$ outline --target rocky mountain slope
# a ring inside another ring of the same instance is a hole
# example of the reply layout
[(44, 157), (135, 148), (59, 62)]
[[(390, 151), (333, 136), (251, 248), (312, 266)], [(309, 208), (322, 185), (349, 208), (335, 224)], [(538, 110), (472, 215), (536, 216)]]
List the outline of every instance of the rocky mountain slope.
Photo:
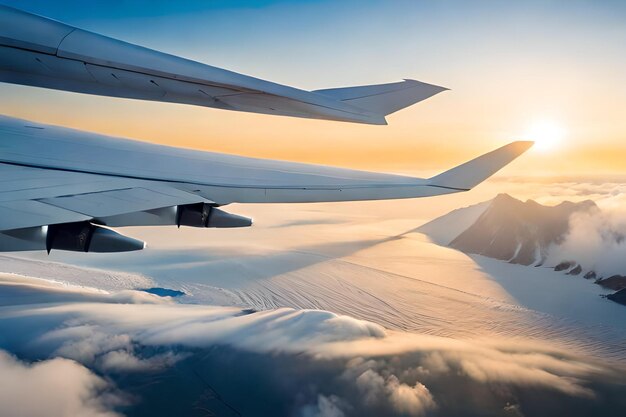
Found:
[[(455, 210), (420, 227), (418, 231), (427, 235), (438, 244), (453, 248), (468, 254), (476, 254), (512, 263), (530, 266), (543, 266), (554, 267), (555, 271), (574, 276), (581, 276), (611, 290), (619, 291), (626, 288), (626, 276), (618, 275), (603, 277), (591, 270), (585, 271), (576, 260), (565, 259), (556, 265), (545, 265), (549, 256), (550, 248), (561, 243), (569, 232), (569, 221), (572, 214), (580, 212), (591, 212), (600, 210), (594, 202), (590, 200), (577, 203), (564, 202), (555, 206), (544, 206), (532, 200), (520, 201), (507, 194), (500, 194), (491, 200), (471, 206)], [(624, 297), (608, 297), (618, 302)]]
[(467, 253), (479, 254), (517, 264), (530, 265), (542, 264), (547, 256), (549, 246), (560, 242), (568, 230), (569, 215), (577, 211), (585, 211), (598, 208), (591, 200), (578, 203), (565, 202), (555, 206), (544, 206), (532, 200), (523, 202), (505, 194), (501, 194), (494, 198), (489, 206), (476, 222), (450, 242), (449, 246)]

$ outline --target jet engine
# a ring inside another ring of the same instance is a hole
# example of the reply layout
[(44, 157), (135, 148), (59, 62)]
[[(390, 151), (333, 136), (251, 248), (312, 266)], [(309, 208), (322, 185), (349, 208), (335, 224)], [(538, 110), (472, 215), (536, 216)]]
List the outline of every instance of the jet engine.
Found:
[(248, 227), (252, 225), (252, 219), (242, 216), (226, 212), (208, 204), (203, 203), (191, 204), (178, 206), (177, 217), (177, 226), (180, 227), (181, 225), (195, 227), (222, 228), (227, 228)]
[(123, 252), (140, 250), (145, 247), (145, 242), (122, 235), (110, 229), (106, 228), (87, 222), (72, 223), (58, 224), (48, 226), (45, 241), (46, 249), (49, 254), (52, 249), (82, 252)]

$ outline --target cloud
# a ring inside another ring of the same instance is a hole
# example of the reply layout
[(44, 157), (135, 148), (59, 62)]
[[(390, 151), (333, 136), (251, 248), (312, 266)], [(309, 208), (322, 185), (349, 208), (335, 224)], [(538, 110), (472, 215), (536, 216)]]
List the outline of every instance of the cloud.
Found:
[(575, 261), (581, 264), (584, 270), (593, 270), (605, 277), (616, 274), (626, 275), (626, 259), (623, 255), (626, 251), (626, 185), (622, 178), (599, 178), (595, 181), (571, 179), (560, 179), (549, 178), (539, 182), (530, 182), (526, 179), (519, 179), (525, 183), (525, 191), (518, 196), (523, 199), (530, 198), (542, 204), (555, 205), (565, 201), (579, 202), (585, 200), (593, 200), (601, 210), (574, 213), (569, 220), (569, 231), (563, 241), (550, 247), (546, 264), (554, 266), (563, 261)]
[[(283, 309), (253, 312), (236, 308), (178, 304), (150, 295), (137, 298), (84, 290), (84, 300), (80, 298), (81, 289), (28, 283), (23, 280), (11, 284), (6, 276), (2, 289), (5, 304), (0, 311), (0, 348), (20, 353), (21, 358), (36, 363), (61, 363), (74, 370), (79, 386), (88, 387), (87, 403), (104, 415), (117, 407), (114, 402), (98, 402), (98, 393), (108, 389), (107, 380), (133, 398), (146, 398), (125, 406), (152, 415), (165, 414), (171, 409), (182, 415), (200, 405), (221, 415), (251, 414), (337, 417), (388, 415), (421, 416), (438, 413), (450, 416), (511, 413), (533, 404), (564, 407), (571, 416), (591, 412), (603, 414), (623, 404), (624, 392), (618, 388), (624, 381), (618, 367), (613, 368), (549, 345), (492, 340), (467, 341), (387, 330), (376, 324), (323, 311)], [(54, 380), (41, 377), (40, 384), (55, 385)], [(38, 369), (38, 365), (22, 365), (22, 369)], [(0, 409), (11, 398), (0, 399)], [(534, 409), (535, 416), (550, 415)], [(165, 397), (160, 392), (172, 393)]]
[(317, 403), (313, 405), (308, 405), (302, 408), (300, 412), (300, 417), (344, 417), (345, 415), (342, 409), (345, 408), (350, 409), (351, 407), (342, 399), (334, 395), (329, 396), (319, 395), (318, 394)]
[[(534, 182), (525, 177), (518, 180), (522, 182), (523, 188), (519, 190), (513, 189), (512, 194), (521, 199), (525, 199), (529, 198), (548, 205), (555, 205), (567, 200), (576, 202), (591, 199), (602, 205), (603, 201), (626, 193), (626, 186), (622, 179), (608, 178), (601, 178), (596, 181), (590, 181), (587, 179), (580, 181), (576, 178), (565, 179), (553, 178), (548, 177), (544, 181)], [(507, 182), (509, 186), (516, 183)]]
[(155, 372), (173, 365), (186, 356), (169, 352), (146, 358), (140, 358), (134, 354), (133, 350), (119, 349), (121, 350), (109, 351), (103, 355), (98, 365), (98, 369), (116, 372)]
[(400, 382), (396, 376), (392, 375), (387, 378), (386, 385), (386, 390), (391, 404), (399, 413), (414, 416), (424, 415), (429, 410), (435, 408), (435, 403), (432, 396), (426, 387), (422, 383), (417, 383), (412, 387), (406, 384)]
[[(538, 386), (572, 395), (591, 395), (576, 377), (583, 377), (594, 372), (597, 368), (566, 357), (556, 357), (551, 351), (542, 351), (533, 346), (520, 345), (515, 349), (505, 346), (465, 342), (439, 337), (405, 333), (386, 330), (379, 325), (324, 311), (283, 309), (244, 314), (239, 309), (186, 305), (80, 303), (20, 310), (19, 316), (44, 316), (55, 324), (54, 328), (34, 340), (32, 346), (56, 346), (53, 352), (91, 366), (101, 363), (105, 366), (111, 363), (110, 359), (103, 362), (102, 355), (122, 351), (129, 355), (133, 352), (132, 343), (153, 347), (179, 345), (196, 348), (208, 348), (216, 344), (220, 344), (258, 353), (304, 353), (321, 359), (348, 358), (357, 356), (419, 353), (425, 360), (420, 357), (417, 364), (432, 373), (452, 369), (478, 382), (494, 382)], [(434, 354), (440, 362), (432, 367)]]
[(393, 408), (401, 414), (413, 416), (422, 416), (427, 411), (435, 408), (435, 402), (431, 394), (423, 384), (417, 383), (412, 387), (399, 381), (395, 375), (389, 375), (386, 379), (372, 369), (368, 369), (356, 378), (356, 385), (362, 393), (365, 402), (369, 404), (375, 404), (383, 400), (389, 402)]
[(599, 203), (602, 209), (575, 213), (569, 218), (569, 231), (561, 243), (550, 248), (548, 262), (555, 265), (562, 261), (576, 261), (586, 270), (593, 270), (605, 277), (616, 274), (626, 274), (626, 233), (626, 195), (620, 192), (603, 198)]
[(4, 351), (0, 351), (0, 407), (3, 416), (18, 416), (22, 417), (47, 416), (69, 417), (73, 416), (94, 417), (112, 417), (120, 415), (109, 410), (112, 406), (123, 404), (121, 398), (110, 392), (110, 386), (105, 380), (97, 376), (83, 366), (71, 360), (60, 358), (56, 358), (28, 365), (18, 360)]

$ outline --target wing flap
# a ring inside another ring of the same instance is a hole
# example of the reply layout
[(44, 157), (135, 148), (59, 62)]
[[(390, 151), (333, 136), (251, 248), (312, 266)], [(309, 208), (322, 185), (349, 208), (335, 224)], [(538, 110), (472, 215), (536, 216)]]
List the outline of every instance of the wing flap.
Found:
[(204, 198), (185, 192), (173, 189), (161, 190), (142, 188), (130, 188), (126, 189), (115, 190), (42, 199), (43, 203), (80, 213), (95, 218), (100, 218), (179, 205), (207, 202)]
[(90, 217), (73, 211), (49, 205), (42, 202), (30, 200), (24, 200), (20, 201), (6, 201), (0, 203), (0, 230), (9, 230), (40, 226), (53, 224), (66, 223), (90, 220)]
[[(212, 204), (214, 202), (194, 193), (193, 187), (188, 191), (178, 189), (175, 184), (68, 171), (60, 170), (19, 166), (0, 163), (0, 231), (24, 229), (47, 225), (114, 218), (115, 216), (135, 214), (138, 220), (148, 211), (170, 207), (203, 202)], [(158, 217), (160, 213), (154, 212), (150, 217)]]

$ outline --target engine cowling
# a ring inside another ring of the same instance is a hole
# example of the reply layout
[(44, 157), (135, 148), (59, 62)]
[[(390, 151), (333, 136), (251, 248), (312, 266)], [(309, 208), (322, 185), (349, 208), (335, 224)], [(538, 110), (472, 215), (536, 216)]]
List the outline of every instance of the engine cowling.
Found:
[(183, 226), (214, 228), (229, 228), (248, 227), (252, 225), (252, 219), (238, 215), (229, 213), (205, 203), (200, 203), (181, 206), (178, 206), (177, 219), (177, 223), (178, 227)]
[(102, 253), (134, 251), (143, 249), (146, 244), (142, 241), (125, 236), (114, 231), (88, 222), (78, 222), (76, 223), (57, 224), (48, 226), (46, 237), (46, 249), (49, 254), (52, 249), (82, 252), (98, 252)]

